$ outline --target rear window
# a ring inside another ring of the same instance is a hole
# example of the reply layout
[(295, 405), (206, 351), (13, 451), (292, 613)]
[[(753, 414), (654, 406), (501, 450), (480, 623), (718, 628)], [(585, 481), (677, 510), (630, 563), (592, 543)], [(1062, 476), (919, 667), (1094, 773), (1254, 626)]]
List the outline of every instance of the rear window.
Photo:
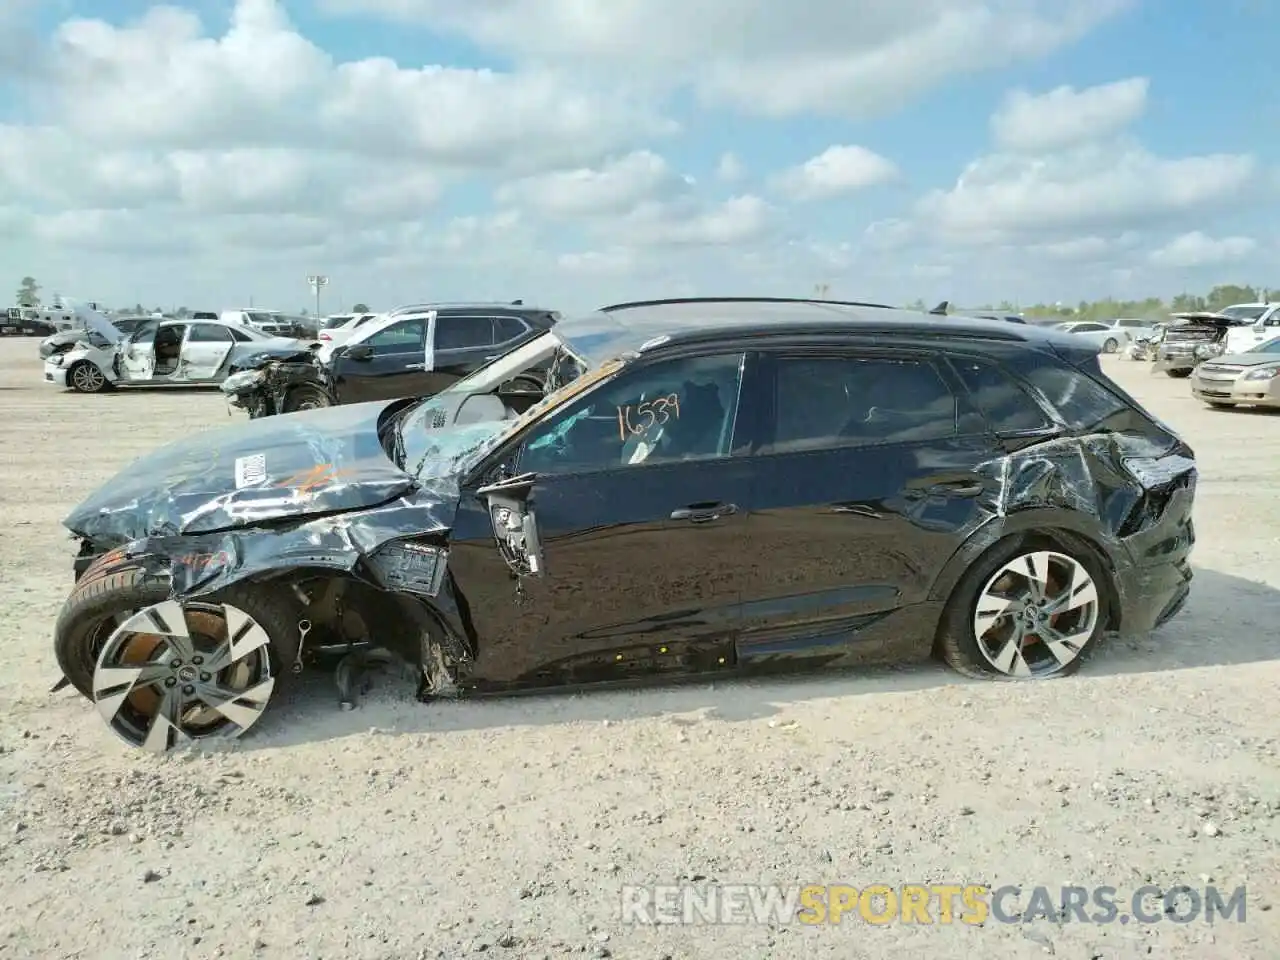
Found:
[(321, 324), (319, 329), (334, 329), (343, 325), (351, 320), (353, 316), (333, 316), (325, 318)]
[(1051, 428), (1053, 424), (1038, 402), (1009, 375), (993, 364), (967, 359), (952, 362), (959, 375), (988, 424), (998, 433), (1033, 431)]

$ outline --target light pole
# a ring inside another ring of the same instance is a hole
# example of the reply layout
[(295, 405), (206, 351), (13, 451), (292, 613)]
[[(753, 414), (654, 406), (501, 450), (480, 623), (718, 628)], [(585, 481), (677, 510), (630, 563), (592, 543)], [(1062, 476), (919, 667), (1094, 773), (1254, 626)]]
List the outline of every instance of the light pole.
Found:
[(310, 275), (307, 280), (313, 290), (315, 301), (315, 313), (316, 317), (320, 317), (320, 300), (322, 288), (328, 284), (329, 279), (326, 275)]

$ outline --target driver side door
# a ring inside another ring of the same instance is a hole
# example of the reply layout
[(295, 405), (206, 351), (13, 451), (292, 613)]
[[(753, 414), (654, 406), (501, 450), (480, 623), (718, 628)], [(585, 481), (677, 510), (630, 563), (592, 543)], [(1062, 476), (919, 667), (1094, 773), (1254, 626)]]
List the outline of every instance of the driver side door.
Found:
[(159, 328), (158, 322), (152, 321), (140, 325), (120, 349), (120, 376), (127, 381), (144, 382), (153, 379), (155, 366), (154, 341)]
[[(753, 375), (743, 352), (659, 361), (627, 370), (544, 417), (526, 433), (513, 468), (533, 480), (491, 492), (477, 482), (463, 493), (452, 536), (450, 568), (479, 640), (475, 674), (482, 689), (528, 688), (628, 679), (670, 671), (730, 669), (735, 663), (733, 644), (739, 630), (742, 574), (763, 562), (747, 550), (746, 519), (751, 492), (751, 467), (743, 457), (752, 428), (751, 404), (741, 405)], [(495, 544), (495, 530), (528, 528), (524, 546), (536, 569), (519, 576)]]
[(350, 349), (355, 350), (355, 356), (345, 350), (333, 358), (332, 366), (339, 403), (355, 403), (429, 394), (426, 367), (426, 353), (427, 317), (413, 317), (390, 325)]
[(215, 379), (218, 372), (222, 367), (235, 342), (232, 332), (225, 326), (209, 323), (193, 323), (188, 329), (181, 351), (180, 378), (190, 381), (206, 381)]

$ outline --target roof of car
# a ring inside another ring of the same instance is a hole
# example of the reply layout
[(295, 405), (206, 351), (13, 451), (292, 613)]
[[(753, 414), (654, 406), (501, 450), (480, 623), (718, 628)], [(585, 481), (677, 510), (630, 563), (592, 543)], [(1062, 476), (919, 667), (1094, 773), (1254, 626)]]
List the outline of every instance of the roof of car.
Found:
[(434, 311), (447, 311), (474, 310), (481, 309), (487, 312), (510, 313), (525, 315), (530, 314), (552, 314), (557, 311), (523, 303), (501, 302), (478, 302), (437, 302), (406, 305), (395, 308), (388, 313), (389, 316), (403, 316)]
[(842, 335), (855, 334), (1015, 342), (1062, 343), (1054, 333), (1034, 326), (958, 316), (944, 316), (874, 304), (819, 300), (776, 298), (689, 298), (616, 304), (590, 313), (566, 318), (557, 325), (556, 332), (595, 363), (625, 352), (643, 353), (675, 344), (785, 335)]

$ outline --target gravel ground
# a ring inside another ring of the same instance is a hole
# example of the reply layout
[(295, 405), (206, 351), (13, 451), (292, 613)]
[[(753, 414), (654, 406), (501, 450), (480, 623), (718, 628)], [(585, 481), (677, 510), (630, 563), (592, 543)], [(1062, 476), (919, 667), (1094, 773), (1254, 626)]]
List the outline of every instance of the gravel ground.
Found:
[[(187, 430), (229, 422), (219, 395), (164, 392), (79, 397), (43, 387), (33, 339), (0, 340), (0, 564), (0, 957), (181, 957), (434, 958), (486, 953), (497, 957), (738, 958), (1172, 958), (1272, 960), (1277, 954), (1280, 811), (1277, 621), (1280, 611), (1280, 415), (1207, 411), (1189, 397), (1186, 382), (1150, 375), (1144, 365), (1106, 358), (1107, 371), (1189, 439), (1200, 456), (1196, 589), (1182, 616), (1150, 638), (1109, 644), (1076, 678), (1029, 685), (973, 684), (933, 666), (842, 677), (422, 706), (388, 680), (353, 713), (341, 713), (326, 678), (312, 679), (234, 748), (156, 760), (122, 747), (73, 692), (47, 693), (57, 675), (50, 645), (51, 624), (70, 585), (71, 547), (58, 521), (76, 501), (132, 459)], [(633, 925), (620, 920), (622, 885), (682, 883), (960, 883), (1115, 886), (1123, 899), (1141, 885), (1249, 887), (1245, 923), (1063, 924), (1046, 921), (968, 925)]]

